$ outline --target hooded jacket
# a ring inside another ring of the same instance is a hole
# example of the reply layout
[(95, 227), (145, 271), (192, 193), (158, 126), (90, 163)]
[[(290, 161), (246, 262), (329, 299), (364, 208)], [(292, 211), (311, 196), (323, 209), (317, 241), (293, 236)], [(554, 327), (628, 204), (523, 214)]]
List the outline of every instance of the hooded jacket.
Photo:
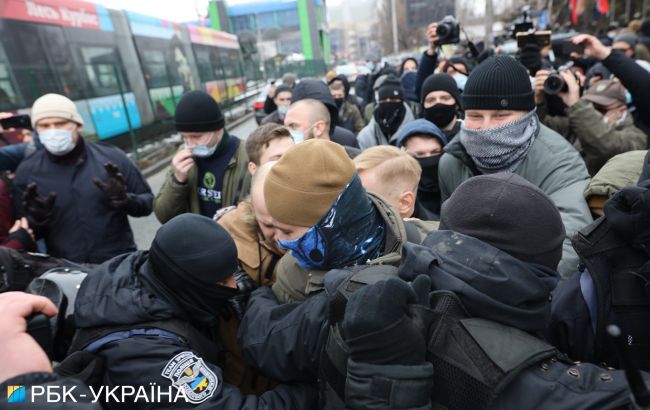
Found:
[[(119, 256), (99, 266), (89, 274), (80, 287), (75, 304), (75, 317), (78, 328), (93, 328), (99, 326), (120, 326), (132, 329), (142, 329), (142, 323), (146, 322), (179, 319), (186, 322), (196, 332), (206, 330), (194, 328), (190, 323), (195, 323), (195, 318), (191, 318), (164, 296), (151, 291), (146, 283), (153, 273), (148, 258), (148, 252), (140, 251)], [(150, 334), (146, 335), (133, 335), (103, 345), (95, 353), (104, 360), (105, 369), (101, 384), (110, 388), (121, 385), (144, 386), (148, 390), (151, 382), (163, 388), (171, 385), (171, 380), (160, 374), (181, 354), (191, 355), (195, 360), (201, 358), (183, 339)], [(223, 382), (223, 373), (219, 363), (212, 363), (203, 358), (207, 369), (204, 373), (213, 375), (215, 382), (207, 384), (201, 403), (182, 402), (138, 403), (138, 409), (156, 409), (168, 407), (193, 409), (202, 408), (245, 409), (300, 409), (314, 407), (315, 392), (310, 386), (281, 386), (258, 397), (242, 395), (238, 389)], [(106, 407), (111, 408), (116, 403), (108, 403)]]
[(340, 126), (335, 126), (338, 122), (338, 109), (330, 92), (328, 87), (324, 82), (317, 80), (311, 80), (307, 79), (300, 82), (293, 90), (292, 99), (292, 103), (305, 99), (314, 99), (323, 103), (327, 108), (330, 114), (330, 140), (341, 145), (356, 148), (360, 148), (353, 133)]
[[(592, 219), (586, 202), (583, 197), (583, 193), (589, 181), (589, 176), (583, 161), (579, 154), (564, 138), (545, 126), (540, 124), (539, 130), (525, 157), (517, 167), (514, 172), (538, 187), (548, 195), (558, 208), (565, 226), (566, 236), (563, 247), (563, 254), (558, 270), (562, 277), (567, 277), (577, 272), (578, 258), (570, 243), (570, 239), (578, 230), (591, 223)], [(458, 137), (445, 146), (439, 167), (439, 184), (443, 203), (462, 182), (480, 173), (460, 142)]]
[[(400, 267), (400, 276), (409, 280), (420, 274), (428, 274), (432, 282), (432, 291), (442, 290), (455, 292), (470, 318), (485, 319), (524, 331), (540, 338), (550, 318), (551, 308), (550, 296), (560, 277), (556, 272), (544, 266), (521, 261), (494, 247), (475, 238), (450, 231), (436, 231), (430, 233), (422, 245), (406, 244), (403, 249), (403, 258)], [(631, 402), (628, 384), (623, 371), (609, 371), (589, 363), (575, 364), (562, 359), (558, 352), (555, 358), (547, 359), (523, 368), (505, 386), (490, 404), (490, 409), (611, 409), (623, 408)], [(435, 377), (446, 370), (442, 362), (434, 361), (434, 391), (447, 391), (451, 396), (438, 398), (433, 394), (433, 401), (448, 402), (450, 408), (471, 409), (453, 404), (461, 401), (455, 395), (472, 393), (472, 388), (466, 375), (464, 379), (456, 372), (445, 373), (445, 378)], [(490, 333), (489, 322), (482, 322), (481, 326), (473, 329), (475, 335), (490, 335), (485, 349), (505, 373), (512, 371), (526, 353), (508, 345), (500, 350), (498, 337)], [(458, 361), (457, 366), (470, 370), (473, 365)], [(450, 335), (446, 340), (456, 342), (455, 335)], [(435, 383), (442, 383), (446, 387), (439, 390)], [(470, 326), (470, 322), (461, 322), (461, 326)], [(553, 351), (549, 345), (546, 351)], [(504, 334), (505, 341), (510, 335)]]
[(359, 133), (357, 137), (359, 147), (363, 150), (374, 146), (390, 144), (395, 145), (397, 137), (401, 128), (408, 123), (414, 120), (415, 118), (407, 103), (404, 103), (405, 111), (404, 117), (399, 127), (391, 137), (390, 140), (386, 137), (373, 117), (370, 121)]

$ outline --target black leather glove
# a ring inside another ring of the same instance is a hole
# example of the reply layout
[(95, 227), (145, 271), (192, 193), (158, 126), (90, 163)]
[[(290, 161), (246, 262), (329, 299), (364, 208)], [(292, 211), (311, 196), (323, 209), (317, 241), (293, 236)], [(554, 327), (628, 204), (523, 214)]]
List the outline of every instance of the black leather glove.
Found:
[(627, 187), (618, 192), (605, 203), (604, 208), (604, 213), (610, 225), (615, 232), (619, 234), (621, 238), (632, 244), (640, 246), (650, 253), (650, 189), (639, 187)]
[(32, 182), (27, 187), (23, 194), (23, 207), (27, 214), (30, 225), (37, 227), (43, 227), (49, 224), (52, 220), (54, 212), (54, 205), (57, 193), (52, 192), (45, 198), (39, 195), (37, 191), (37, 187), (36, 183)]
[(94, 176), (93, 181), (98, 188), (103, 191), (108, 198), (112, 207), (118, 209), (127, 205), (128, 201), (127, 186), (123, 175), (120, 170), (115, 164), (109, 162), (104, 165), (108, 175), (108, 179), (104, 182), (98, 178)]
[(429, 331), (416, 314), (418, 308), (428, 308), (428, 298), (431, 282), (427, 275), (420, 275), (410, 284), (400, 279), (394, 278), (364, 287), (352, 295), (347, 304), (344, 319), (341, 324), (341, 333), (350, 350), (350, 358), (356, 362), (385, 365), (389, 364), (416, 365), (424, 362), (426, 355), (426, 338)]
[(238, 293), (229, 300), (231, 306), (239, 320), (241, 321), (245, 313), (250, 293), (258, 287), (254, 280), (244, 271), (240, 270), (234, 275), (238, 290)]
[(535, 76), (536, 72), (542, 68), (542, 57), (540, 51), (539, 45), (535, 43), (529, 43), (524, 46), (520, 52), (519, 56), (519, 60), (528, 70), (531, 76)]

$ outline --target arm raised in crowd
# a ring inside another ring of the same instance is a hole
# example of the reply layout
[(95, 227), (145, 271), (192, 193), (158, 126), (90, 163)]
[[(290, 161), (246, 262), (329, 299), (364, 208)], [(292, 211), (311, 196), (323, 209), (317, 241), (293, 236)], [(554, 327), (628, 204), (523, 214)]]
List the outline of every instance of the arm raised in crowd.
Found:
[(430, 23), (427, 29), (427, 39), (429, 43), (429, 48), (423, 53), (418, 66), (415, 88), (415, 93), (419, 100), (420, 97), (421, 89), (425, 79), (434, 73), (436, 67), (438, 62), (437, 44), (438, 40), (437, 29), (437, 23)]
[(632, 97), (632, 101), (636, 108), (645, 115), (650, 115), (650, 94), (648, 91), (648, 84), (650, 84), (650, 72), (647, 71), (632, 59), (619, 52), (613, 51), (608, 47), (604, 45), (594, 36), (587, 34), (582, 34), (573, 38), (572, 42), (576, 44), (583, 44), (585, 47), (585, 54), (600, 60), (621, 82), (630, 93)]

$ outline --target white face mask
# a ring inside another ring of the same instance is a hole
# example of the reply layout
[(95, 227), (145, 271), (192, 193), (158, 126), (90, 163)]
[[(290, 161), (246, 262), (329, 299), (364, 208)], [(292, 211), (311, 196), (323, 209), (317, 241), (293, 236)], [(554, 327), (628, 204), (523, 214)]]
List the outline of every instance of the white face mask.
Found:
[(66, 129), (48, 129), (39, 133), (39, 139), (47, 151), (56, 156), (62, 156), (67, 154), (73, 150), (75, 146), (72, 136), (73, 131)]
[[(211, 147), (206, 144), (199, 144), (192, 147), (189, 147), (185, 141), (184, 146), (186, 148), (190, 148), (192, 150), (192, 155), (196, 157), (203, 158), (209, 157), (214, 154), (219, 144), (215, 144)], [(212, 135), (209, 137), (212, 138)]]
[(289, 130), (290, 133), (293, 139), (294, 143), (300, 143), (304, 141), (304, 131), (296, 130)]
[(457, 85), (458, 88), (462, 91), (463, 91), (468, 78), (469, 77), (461, 73), (457, 73), (452, 76), (452, 77), (455, 81)]

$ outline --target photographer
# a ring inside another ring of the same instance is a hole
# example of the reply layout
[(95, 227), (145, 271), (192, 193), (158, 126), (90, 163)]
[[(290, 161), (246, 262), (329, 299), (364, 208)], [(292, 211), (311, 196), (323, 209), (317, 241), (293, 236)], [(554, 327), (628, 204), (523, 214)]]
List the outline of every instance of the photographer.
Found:
[(611, 71), (621, 82), (626, 89), (630, 92), (632, 99), (632, 104), (636, 108), (632, 115), (633, 115), (636, 126), (644, 131), (646, 135), (650, 135), (650, 94), (647, 90), (650, 83), (650, 73), (636, 63), (634, 59), (628, 57), (623, 53), (606, 46), (594, 36), (587, 34), (581, 34), (572, 39), (573, 44), (581, 44), (585, 46), (585, 56), (594, 58), (601, 61), (605, 67)]
[(568, 70), (559, 73), (566, 86), (566, 91), (560, 91), (558, 95), (566, 106), (565, 116), (546, 116), (544, 84), (547, 82), (550, 72), (541, 69), (535, 76), (535, 101), (539, 108), (538, 113), (542, 122), (566, 138), (581, 152), (590, 174), (594, 176), (607, 160), (618, 154), (633, 150), (645, 149), (647, 142), (646, 135), (635, 125), (627, 110), (625, 90), (618, 80), (603, 80), (593, 83), (580, 98), (580, 85), (576, 76)]

